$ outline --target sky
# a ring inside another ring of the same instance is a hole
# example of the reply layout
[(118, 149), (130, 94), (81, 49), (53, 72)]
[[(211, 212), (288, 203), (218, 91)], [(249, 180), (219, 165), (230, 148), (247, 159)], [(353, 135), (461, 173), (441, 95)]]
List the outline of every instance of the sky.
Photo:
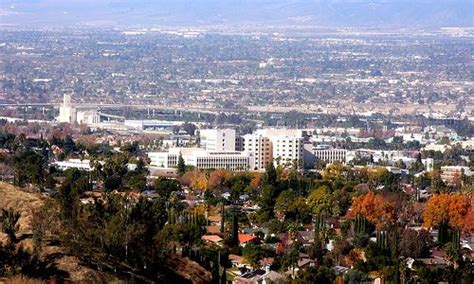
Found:
[(0, 25), (31, 25), (62, 26), (98, 23), (106, 23), (112, 26), (128, 26), (141, 25), (145, 26), (168, 25), (220, 25), (259, 24), (264, 25), (285, 24), (326, 26), (403, 27), (469, 26), (473, 26), (474, 1), (464, 0), (304, 0), (127, 0), (0, 0)]

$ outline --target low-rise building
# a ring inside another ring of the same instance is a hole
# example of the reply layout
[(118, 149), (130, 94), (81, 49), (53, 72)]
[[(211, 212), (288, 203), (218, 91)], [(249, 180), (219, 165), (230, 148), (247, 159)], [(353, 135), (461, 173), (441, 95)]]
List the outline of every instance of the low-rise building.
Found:
[(442, 166), (441, 169), (441, 177), (443, 181), (449, 184), (453, 184), (457, 182), (458, 179), (460, 183), (461, 181), (462, 175), (470, 176), (474, 173), (468, 168), (470, 167), (460, 166)]
[(347, 161), (347, 149), (329, 148), (321, 149), (317, 147), (313, 149), (313, 153), (316, 158), (317, 159), (321, 160), (327, 163), (335, 163), (337, 162), (345, 164)]
[(168, 168), (176, 167), (178, 163), (179, 155), (181, 155), (186, 165), (193, 166), (198, 169), (224, 169), (236, 171), (243, 171), (249, 169), (250, 158), (246, 153), (233, 151), (224, 151), (220, 152), (214, 151), (207, 151), (201, 148), (171, 148), (166, 152), (149, 152), (148, 155), (151, 161), (150, 164), (153, 166)]

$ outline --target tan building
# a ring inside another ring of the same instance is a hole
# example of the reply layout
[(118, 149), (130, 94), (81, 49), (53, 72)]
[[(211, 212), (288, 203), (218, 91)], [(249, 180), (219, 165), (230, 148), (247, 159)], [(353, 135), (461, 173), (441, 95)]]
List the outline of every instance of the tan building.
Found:
[(474, 173), (468, 168), (470, 167), (456, 166), (444, 166), (442, 167), (441, 168), (441, 177), (444, 182), (452, 185), (456, 183), (457, 181), (461, 182), (461, 179), (462, 175), (470, 176)]

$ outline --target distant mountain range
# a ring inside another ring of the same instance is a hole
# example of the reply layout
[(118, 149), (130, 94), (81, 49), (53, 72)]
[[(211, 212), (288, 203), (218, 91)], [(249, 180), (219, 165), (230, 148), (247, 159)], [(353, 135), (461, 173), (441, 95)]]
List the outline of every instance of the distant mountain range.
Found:
[(261, 24), (266, 25), (307, 25), (329, 27), (364, 27), (397, 28), (459, 26), (474, 26), (474, 1), (470, 0), (384, 0), (367, 1), (363, 0), (201, 0), (40, 0), (2, 0), (0, 6), (0, 23), (4, 25), (8, 24), (25, 25), (49, 25), (53, 26), (83, 24), (122, 26), (156, 26), (160, 25), (177, 26)]

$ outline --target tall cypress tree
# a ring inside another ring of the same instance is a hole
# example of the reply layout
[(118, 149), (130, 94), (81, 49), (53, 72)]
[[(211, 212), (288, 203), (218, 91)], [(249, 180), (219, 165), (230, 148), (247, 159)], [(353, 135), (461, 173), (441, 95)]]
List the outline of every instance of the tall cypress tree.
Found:
[(181, 176), (186, 172), (186, 167), (185, 162), (182, 156), (181, 152), (180, 152), (178, 157), (177, 168), (177, 173), (180, 177)]
[(237, 213), (235, 212), (233, 212), (232, 219), (232, 224), (229, 241), (231, 247), (236, 247), (239, 245), (238, 234), (238, 220)]
[(275, 168), (272, 162), (271, 162), (265, 167), (264, 184), (266, 184), (276, 186), (277, 184), (277, 173)]
[(225, 212), (224, 203), (222, 203), (221, 210), (221, 223), (220, 232), (223, 234), (225, 231)]

